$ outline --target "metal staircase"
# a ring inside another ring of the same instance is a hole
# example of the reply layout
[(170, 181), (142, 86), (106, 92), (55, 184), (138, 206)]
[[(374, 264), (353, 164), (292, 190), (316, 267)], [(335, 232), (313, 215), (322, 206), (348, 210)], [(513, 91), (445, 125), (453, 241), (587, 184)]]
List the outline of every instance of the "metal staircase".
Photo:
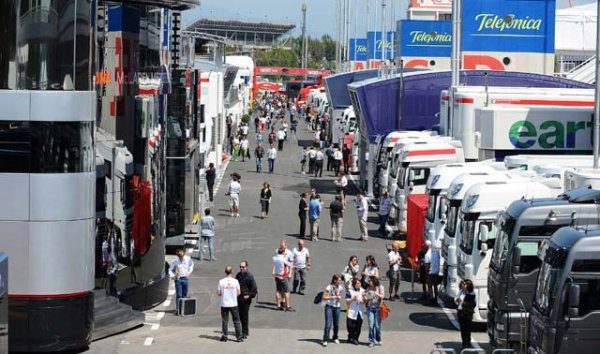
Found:
[(131, 306), (121, 303), (117, 297), (107, 295), (104, 289), (94, 290), (94, 328), (92, 336), (92, 340), (97, 340), (135, 328), (143, 325), (145, 317), (143, 313), (132, 309)]
[(590, 58), (574, 68), (571, 71), (567, 72), (565, 76), (566, 78), (591, 84), (595, 84), (595, 76), (596, 72), (595, 68), (596, 64), (596, 56), (589, 57)]

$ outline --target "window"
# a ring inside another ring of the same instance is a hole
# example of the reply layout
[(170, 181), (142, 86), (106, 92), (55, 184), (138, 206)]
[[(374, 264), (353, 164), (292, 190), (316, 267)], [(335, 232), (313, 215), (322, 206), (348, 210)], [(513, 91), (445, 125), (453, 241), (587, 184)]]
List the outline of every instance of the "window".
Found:
[(430, 223), (435, 221), (436, 210), (438, 197), (439, 190), (431, 190), (433, 191), (429, 191), (429, 199), (427, 213), (427, 219)]
[[(600, 279), (596, 278), (592, 278), (584, 275), (573, 274), (573, 284), (576, 284), (580, 286), (579, 308), (579, 312), (578, 317), (583, 317), (594, 311), (600, 311), (600, 296), (597, 295), (600, 293)], [(597, 272), (598, 267), (595, 267)]]
[(12, 121), (0, 121), (0, 172), (9, 173), (68, 173), (93, 172), (95, 167), (95, 154), (93, 150), (93, 122), (34, 122)]
[(538, 278), (538, 282), (534, 298), (534, 306), (544, 315), (549, 315), (554, 303), (556, 296), (555, 291), (562, 272), (562, 268), (555, 268), (549, 263), (544, 262), (541, 267)]
[(428, 168), (413, 168), (410, 170), (414, 171), (414, 178), (412, 181), (415, 186), (420, 185), (426, 185), (426, 183), (430, 173), (430, 169)]
[(541, 261), (538, 256), (538, 253), (541, 241), (532, 241), (528, 242), (524, 241), (518, 241), (517, 246), (521, 251), (521, 263), (519, 268), (519, 272), (525, 274), (538, 270), (541, 264)]

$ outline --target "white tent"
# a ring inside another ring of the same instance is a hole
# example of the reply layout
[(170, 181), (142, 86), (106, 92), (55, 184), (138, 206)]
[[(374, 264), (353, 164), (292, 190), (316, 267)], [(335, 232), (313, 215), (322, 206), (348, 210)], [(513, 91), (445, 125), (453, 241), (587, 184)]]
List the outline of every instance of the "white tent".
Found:
[(556, 54), (564, 54), (579, 55), (594, 54), (596, 43), (596, 2), (586, 4), (573, 7), (558, 9), (556, 11), (555, 42), (555, 48)]

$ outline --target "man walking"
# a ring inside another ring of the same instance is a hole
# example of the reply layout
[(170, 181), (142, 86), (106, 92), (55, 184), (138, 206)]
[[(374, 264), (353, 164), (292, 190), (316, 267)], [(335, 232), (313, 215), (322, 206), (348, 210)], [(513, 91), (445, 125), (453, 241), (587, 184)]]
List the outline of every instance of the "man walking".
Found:
[(277, 156), (277, 151), (272, 143), (269, 148), (268, 153), (269, 173), (271, 174), (273, 173), (275, 160)]
[(316, 152), (315, 159), (315, 168), (314, 173), (315, 177), (322, 177), (324, 159), (324, 155), (321, 149), (319, 147)]
[(237, 279), (233, 278), (233, 268), (230, 266), (226, 266), (225, 271), (226, 277), (220, 280), (217, 290), (218, 297), (221, 297), (221, 307), (222, 329), (222, 336), (220, 340), (225, 343), (228, 339), (228, 328), (229, 314), (231, 313), (234, 325), (237, 342), (243, 342), (242, 331), (238, 307), (237, 297), (241, 294), (240, 285)]
[(308, 213), (309, 217), (310, 231), (311, 241), (318, 241), (319, 229), (319, 222), (321, 211), (321, 205), (318, 194), (314, 196), (311, 196)]
[(389, 281), (390, 279), (389, 291), (390, 295), (389, 300), (394, 301), (400, 298), (398, 294), (400, 283), (401, 275), (400, 268), (402, 264), (402, 259), (399, 252), (400, 250), (400, 245), (399, 241), (395, 241), (392, 245), (392, 250), (388, 254), (389, 268)]
[(187, 298), (189, 286), (189, 277), (194, 268), (194, 264), (190, 257), (186, 255), (184, 249), (180, 247), (176, 250), (177, 258), (171, 262), (169, 269), (169, 276), (175, 281), (176, 297), (176, 315), (179, 314), (180, 299)]
[(327, 158), (327, 163), (326, 170), (328, 171), (332, 171), (334, 167), (334, 158), (333, 156), (334, 152), (333, 145), (329, 145), (325, 150), (325, 154)]
[(307, 274), (310, 269), (311, 265), (311, 261), (310, 254), (308, 249), (304, 247), (304, 240), (298, 240), (298, 247), (292, 251), (293, 255), (294, 271), (293, 288), (292, 293), (296, 293), (296, 292), (300, 295), (304, 295), (304, 291), (306, 287)]
[(248, 270), (248, 262), (244, 260), (240, 262), (240, 271), (236, 274), (236, 278), (240, 285), (240, 294), (238, 297), (238, 306), (242, 330), (242, 336), (245, 340), (249, 335), (249, 311), (253, 298), (255, 298), (257, 294), (257, 287), (256, 282), (252, 274)]
[(367, 241), (368, 239), (367, 216), (368, 218), (368, 205), (367, 200), (363, 192), (359, 190), (358, 195), (356, 202), (357, 214), (359, 223), (361, 238), (362, 241)]
[(216, 170), (213, 163), (209, 163), (208, 167), (205, 171), (205, 175), (209, 194), (209, 198), (210, 202), (213, 202), (213, 198), (215, 179), (216, 181)]
[(330, 204), (330, 215), (332, 227), (331, 233), (333, 242), (338, 242), (342, 240), (343, 231), (343, 218), (344, 208), (341, 195), (337, 194), (335, 198)]
[(229, 185), (227, 194), (230, 198), (229, 204), (230, 206), (231, 217), (239, 217), (240, 206), (240, 202), (239, 195), (241, 192), (241, 185), (239, 182), (239, 175), (234, 173), (231, 180)]
[(300, 199), (298, 207), (298, 214), (300, 221), (300, 227), (299, 238), (303, 239), (305, 238), (306, 228), (307, 211), (309, 210), (308, 204), (306, 201), (306, 193), (302, 193), (300, 196), (301, 199)]
[(282, 126), (277, 133), (278, 146), (278, 150), (281, 151), (283, 150), (283, 146), (286, 136), (286, 134), (284, 129)]
[(380, 202), (378, 213), (379, 219), (379, 231), (380, 235), (387, 237), (387, 231), (386, 229), (387, 221), (389, 218), (392, 202), (391, 198), (389, 196), (387, 191), (384, 191), (382, 196)]
[[(290, 268), (292, 267), (292, 263), (287, 258), (285, 254), (286, 249), (284, 245), (281, 245), (277, 250), (277, 254), (273, 258), (273, 269), (272, 274), (275, 280), (276, 288), (276, 299), (277, 309), (281, 311), (285, 310), (288, 311), (295, 311), (290, 305), (290, 299), (289, 284), (288, 284)], [(280, 305), (284, 302), (286, 307), (285, 308)]]
[(258, 173), (262, 173), (263, 160), (265, 152), (263, 146), (262, 148), (262, 144), (259, 143), (256, 148), (254, 154), (255, 154), (256, 162), (256, 172)]
[(227, 133), (227, 137), (230, 137), (232, 132), (232, 121), (231, 114), (228, 114), (226, 118)]
[(315, 166), (316, 151), (314, 147), (311, 146), (310, 149), (307, 154), (308, 155), (309, 165), (309, 172), (307, 173), (311, 174), (314, 172)]
[(341, 165), (342, 165), (343, 155), (340, 149), (338, 148), (337, 147), (334, 151), (333, 155), (334, 161), (334, 170), (336, 175), (338, 175), (340, 171)]
[(201, 218), (200, 223), (200, 249), (199, 254), (201, 262), (204, 258), (204, 249), (205, 245), (208, 245), (210, 258), (208, 259), (212, 262), (216, 261), (215, 254), (216, 254), (214, 246), (215, 226), (215, 219), (210, 215), (211, 211), (208, 207), (204, 210), (205, 216)]

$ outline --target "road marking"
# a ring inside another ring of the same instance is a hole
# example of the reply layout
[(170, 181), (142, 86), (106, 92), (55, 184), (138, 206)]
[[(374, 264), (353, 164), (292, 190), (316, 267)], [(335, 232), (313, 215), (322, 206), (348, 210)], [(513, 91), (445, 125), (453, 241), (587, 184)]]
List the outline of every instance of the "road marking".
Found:
[(165, 312), (160, 312), (159, 314), (158, 312), (157, 319), (159, 321), (165, 316)]
[(171, 303), (171, 299), (169, 296), (162, 304), (162, 306), (169, 307)]
[[(460, 330), (460, 326), (453, 314), (448, 308), (444, 306), (443, 302), (438, 297), (437, 303), (447, 316), (448, 318), (451, 322), (454, 327), (458, 330)], [(482, 349), (478, 342), (471, 338), (471, 342), (475, 349)]]
[(147, 337), (144, 342), (144, 346), (151, 346), (153, 341), (153, 337)]
[(154, 323), (156, 324), (152, 324), (151, 329), (152, 330), (158, 330), (160, 326), (160, 323)]

